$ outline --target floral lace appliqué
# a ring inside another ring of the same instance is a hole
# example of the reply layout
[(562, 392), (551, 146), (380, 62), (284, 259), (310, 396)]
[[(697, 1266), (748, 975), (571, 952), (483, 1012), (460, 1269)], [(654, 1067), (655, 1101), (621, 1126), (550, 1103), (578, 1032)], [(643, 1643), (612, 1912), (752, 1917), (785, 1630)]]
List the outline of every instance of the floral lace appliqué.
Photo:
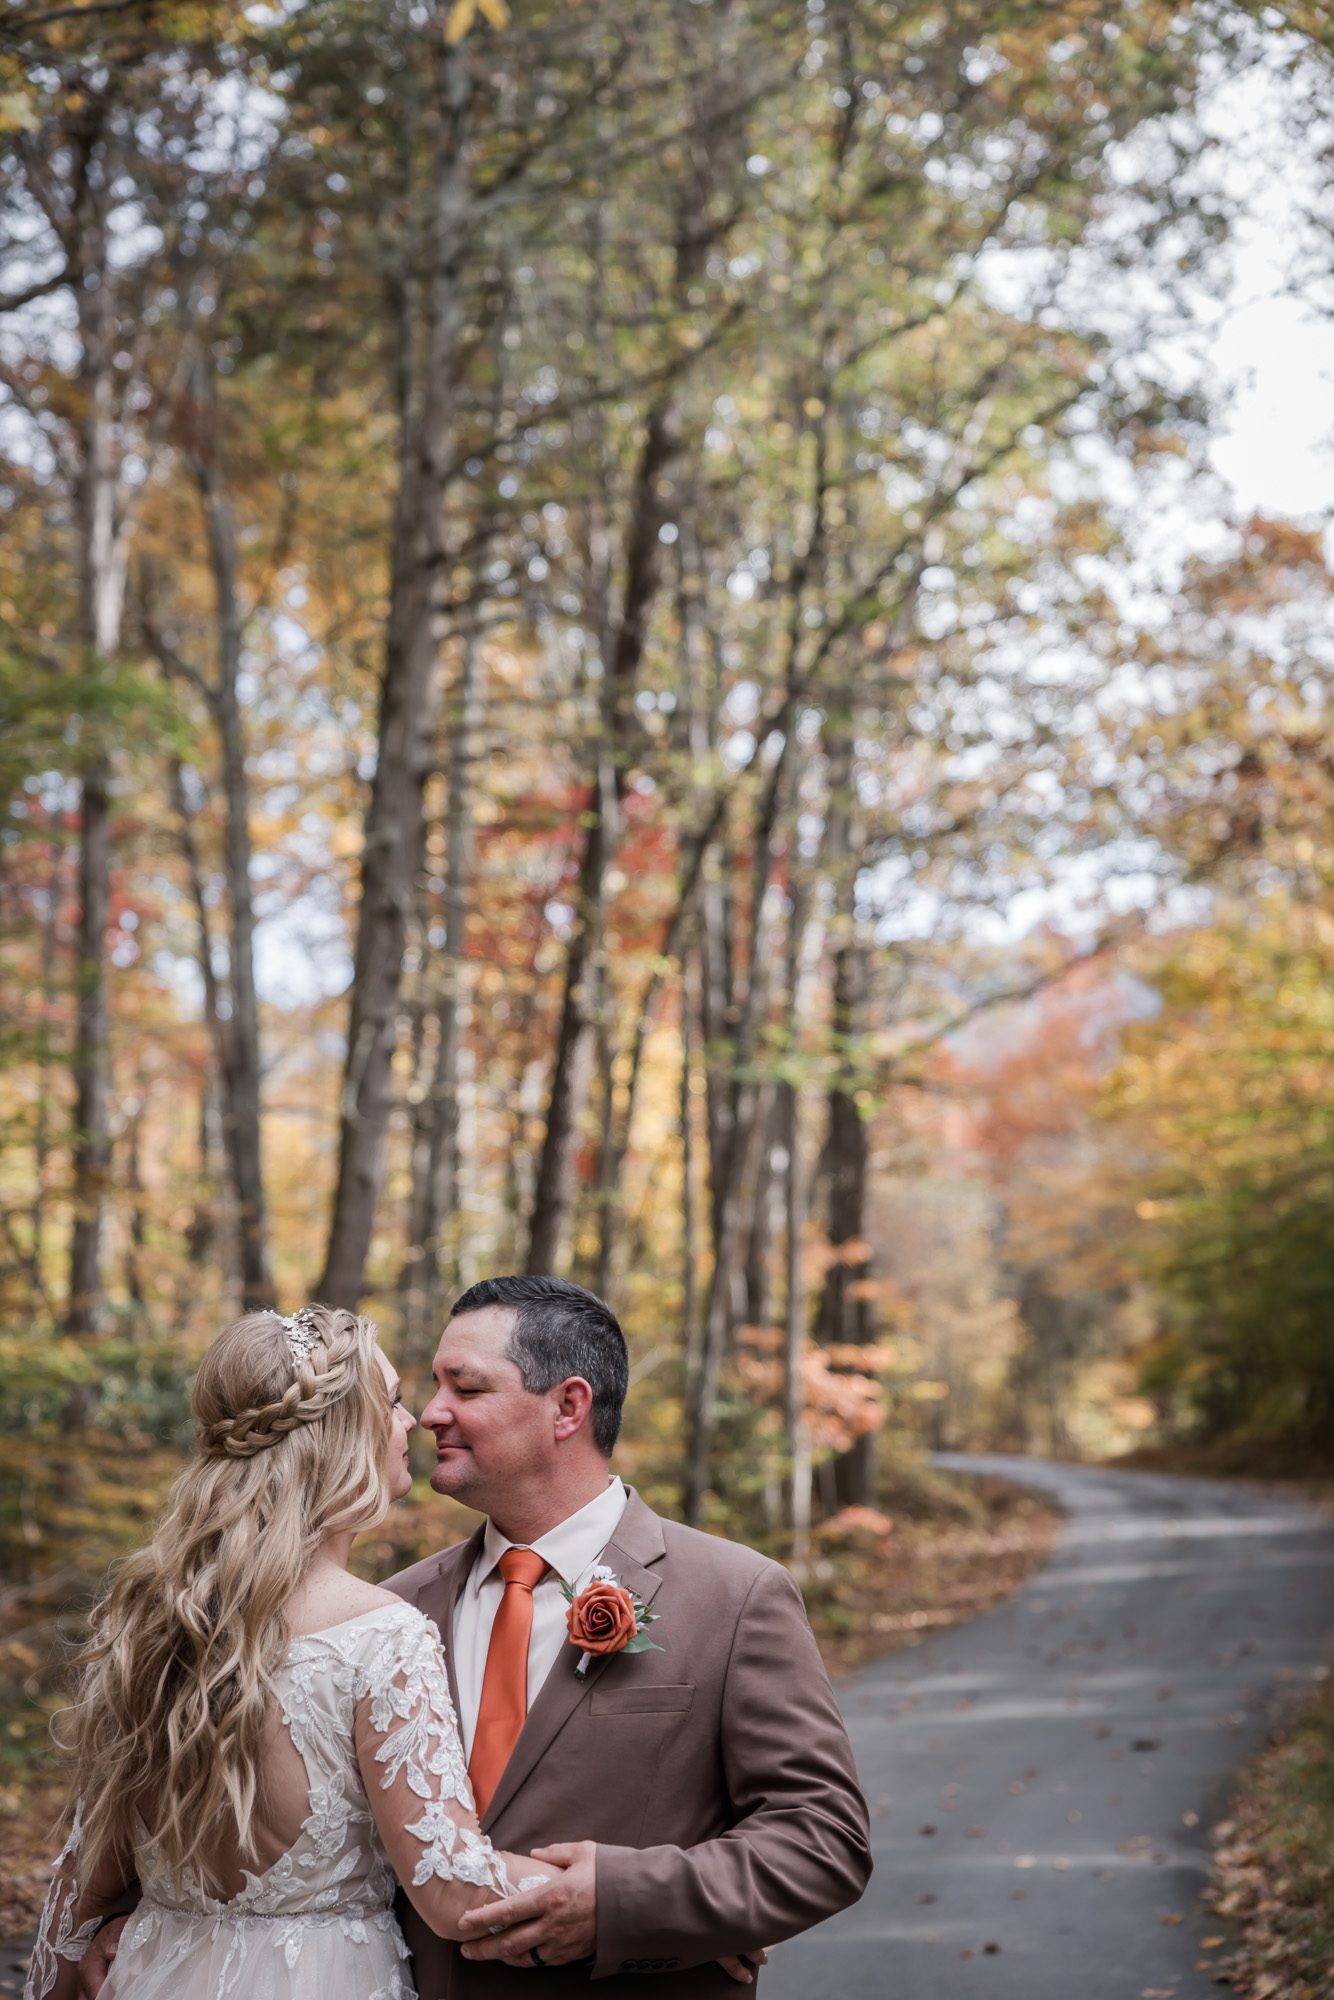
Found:
[(82, 1803), (77, 1804), (70, 1833), (57, 1860), (43, 1910), (39, 1934), (24, 1990), (24, 2000), (43, 2000), (56, 1984), (60, 1960), (76, 1963), (82, 1959), (102, 1920), (95, 1915), (76, 1927), (77, 1887), (75, 1877), (75, 1860), (82, 1842)]
[(414, 1887), (432, 1879), (456, 1879), (506, 1895), (513, 1893), (505, 1869), (489, 1840), (470, 1827), (460, 1827), (448, 1809), (452, 1802), (471, 1815), (474, 1801), (442, 1658), (431, 1628), (423, 1619), (415, 1629), (398, 1630), (367, 1664), (364, 1686), (371, 1726), (383, 1739), (374, 1755), (384, 1768), (383, 1787), (387, 1790), (401, 1774), (412, 1792), (426, 1802), (426, 1810), (407, 1830), (423, 1845), (424, 1853), (414, 1869)]

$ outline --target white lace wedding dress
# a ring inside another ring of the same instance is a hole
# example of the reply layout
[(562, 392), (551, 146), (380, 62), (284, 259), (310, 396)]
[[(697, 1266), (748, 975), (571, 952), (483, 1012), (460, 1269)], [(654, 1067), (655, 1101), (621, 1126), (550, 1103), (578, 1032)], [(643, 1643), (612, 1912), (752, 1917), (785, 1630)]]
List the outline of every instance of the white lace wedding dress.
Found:
[[(277, 1677), (282, 1729), (273, 1731), (274, 1795), (298, 1798), (286, 1829), (291, 1842), (263, 1872), (241, 1871), (245, 1886), (225, 1901), (210, 1896), (192, 1876), (173, 1880), (147, 1833), (134, 1853), (143, 1898), (127, 1925), (101, 2000), (355, 2000), (414, 2000), (406, 1949), (392, 1907), (397, 1870), (405, 1882), (459, 1881), (511, 1894), (503, 1860), (480, 1834), (436, 1628), (414, 1608), (399, 1602), (294, 1641)], [(73, 1990), (74, 1969), (99, 1921), (80, 1905), (74, 1880), (79, 1834), (77, 1821), (54, 1876), (25, 1993), (28, 2000)], [(273, 1824), (280, 1839), (284, 1831), (280, 1809)]]

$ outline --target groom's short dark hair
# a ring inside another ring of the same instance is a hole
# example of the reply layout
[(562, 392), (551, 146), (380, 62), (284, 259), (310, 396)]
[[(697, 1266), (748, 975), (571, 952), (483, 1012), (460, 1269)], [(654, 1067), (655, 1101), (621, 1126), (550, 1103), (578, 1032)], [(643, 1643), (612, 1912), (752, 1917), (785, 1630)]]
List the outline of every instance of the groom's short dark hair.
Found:
[(518, 1368), (525, 1390), (538, 1395), (574, 1375), (587, 1381), (592, 1391), (591, 1426), (595, 1442), (604, 1456), (610, 1457), (619, 1433), (629, 1374), (626, 1342), (617, 1318), (604, 1300), (577, 1284), (556, 1277), (509, 1275), (481, 1280), (466, 1290), (452, 1307), (450, 1319), (491, 1307), (509, 1308), (517, 1314), (507, 1354)]

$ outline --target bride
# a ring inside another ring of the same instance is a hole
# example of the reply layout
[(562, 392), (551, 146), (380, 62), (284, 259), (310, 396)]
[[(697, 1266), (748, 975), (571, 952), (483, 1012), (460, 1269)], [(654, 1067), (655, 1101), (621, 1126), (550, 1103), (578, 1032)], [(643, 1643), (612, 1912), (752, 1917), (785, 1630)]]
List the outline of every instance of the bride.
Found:
[(242, 1317), (213, 1341), (193, 1386), (199, 1452), (179, 1478), (153, 1542), (125, 1562), (95, 1610), (64, 1731), (80, 1794), (52, 1884), (25, 1991), (30, 2000), (74, 2000), (81, 1956), (106, 1914), (139, 1898), (101, 1995), (139, 2000), (296, 2000), (413, 2000), (405, 1947), (392, 1907), (397, 1880), (436, 1933), (455, 1938), (463, 1911), (559, 1872), (529, 1858), (496, 1851), (479, 1830), (436, 1630), (417, 1609), (348, 1573), (351, 1542), (412, 1487), (405, 1446), (415, 1424), (370, 1322), (345, 1311), (310, 1305), (288, 1319), (268, 1310)]

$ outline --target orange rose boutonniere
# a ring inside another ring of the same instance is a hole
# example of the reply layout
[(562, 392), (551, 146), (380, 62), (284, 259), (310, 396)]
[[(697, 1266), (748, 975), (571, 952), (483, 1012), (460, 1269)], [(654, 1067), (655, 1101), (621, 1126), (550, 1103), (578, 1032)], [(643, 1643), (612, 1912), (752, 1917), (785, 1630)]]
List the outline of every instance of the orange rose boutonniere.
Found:
[(618, 1579), (612, 1571), (600, 1564), (594, 1566), (589, 1583), (577, 1594), (567, 1585), (561, 1586), (568, 1605), (567, 1622), (570, 1643), (580, 1648), (581, 1656), (576, 1672), (585, 1674), (592, 1658), (621, 1652), (630, 1653), (660, 1649), (647, 1635), (646, 1628), (658, 1617)]

